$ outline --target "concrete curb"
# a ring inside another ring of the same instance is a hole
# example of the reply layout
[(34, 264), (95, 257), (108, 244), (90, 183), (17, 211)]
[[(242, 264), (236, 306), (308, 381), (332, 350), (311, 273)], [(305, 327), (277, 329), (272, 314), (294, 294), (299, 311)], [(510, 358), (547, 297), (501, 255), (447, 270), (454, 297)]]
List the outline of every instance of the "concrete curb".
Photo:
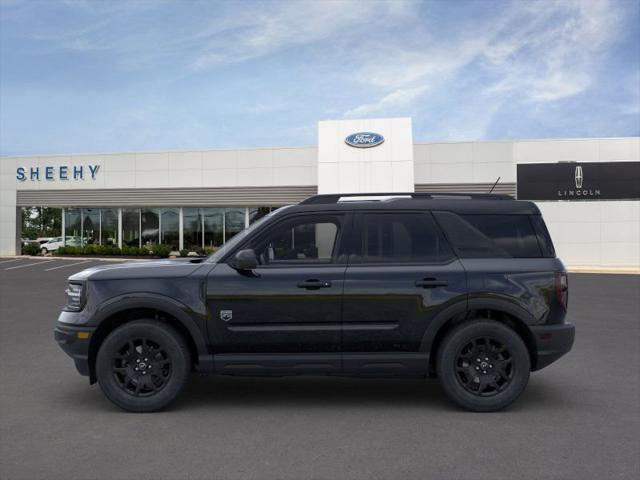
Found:
[(597, 267), (579, 266), (574, 267), (567, 267), (567, 271), (570, 273), (581, 273), (604, 274), (628, 274), (632, 275), (636, 274), (640, 274), (640, 268), (630, 267)]
[(98, 257), (70, 256), (37, 256), (21, 255), (19, 256), (0, 256), (0, 260), (5, 259), (18, 259), (23, 258), (31, 260), (40, 261), (52, 260), (53, 259), (66, 261), (81, 260), (91, 260), (105, 262), (144, 262), (159, 259), (153, 258), (146, 259), (136, 258), (120, 258)]

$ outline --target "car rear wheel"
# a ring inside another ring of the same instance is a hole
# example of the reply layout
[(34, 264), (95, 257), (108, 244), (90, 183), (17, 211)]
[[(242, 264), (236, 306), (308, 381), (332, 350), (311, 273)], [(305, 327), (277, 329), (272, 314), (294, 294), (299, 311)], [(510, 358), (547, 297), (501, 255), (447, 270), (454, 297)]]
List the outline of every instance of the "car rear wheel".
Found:
[(446, 393), (455, 403), (468, 410), (481, 412), (501, 410), (517, 399), (527, 385), (530, 371), (530, 358), (526, 345), (515, 331), (505, 325), (493, 320), (478, 319), (463, 323), (452, 330), (445, 338), (438, 352), (437, 369), (439, 380)]
[(176, 398), (186, 383), (190, 370), (190, 357), (187, 345), (181, 334), (168, 324), (150, 320), (136, 320), (120, 327), (110, 333), (99, 348), (96, 363), (96, 374), (100, 386), (106, 396), (119, 407), (132, 412), (153, 412), (166, 407)]

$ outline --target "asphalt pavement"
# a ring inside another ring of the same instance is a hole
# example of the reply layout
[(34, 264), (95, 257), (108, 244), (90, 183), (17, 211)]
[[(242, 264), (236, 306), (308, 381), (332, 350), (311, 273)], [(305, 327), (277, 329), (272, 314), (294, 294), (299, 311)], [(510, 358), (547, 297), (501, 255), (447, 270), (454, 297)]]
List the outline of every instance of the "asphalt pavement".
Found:
[(77, 374), (71, 361), (53, 341), (54, 322), (63, 303), (66, 276), (102, 262), (96, 260), (0, 259), (0, 479), (398, 479), (635, 479), (640, 477), (640, 275), (570, 274), (570, 318), (577, 326), (575, 349), (552, 366), (533, 374), (525, 394), (507, 411), (488, 414), (461, 412), (447, 400), (435, 380), (355, 379), (302, 377), (265, 379), (193, 376), (186, 391), (168, 411), (151, 414), (131, 414), (120, 411), (105, 398), (97, 385), (89, 386), (87, 379)]

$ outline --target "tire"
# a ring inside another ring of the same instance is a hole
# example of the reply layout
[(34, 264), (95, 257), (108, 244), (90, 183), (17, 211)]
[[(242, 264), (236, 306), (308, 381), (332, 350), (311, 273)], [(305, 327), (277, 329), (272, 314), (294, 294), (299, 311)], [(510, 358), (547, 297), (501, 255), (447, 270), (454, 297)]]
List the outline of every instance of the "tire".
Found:
[(107, 336), (99, 348), (96, 361), (96, 373), (98, 382), (102, 390), (109, 400), (122, 409), (133, 412), (152, 412), (165, 408), (176, 398), (186, 384), (191, 368), (189, 349), (182, 335), (170, 325), (157, 321), (143, 319), (130, 322), (116, 329)]
[(47, 248), (42, 248), (41, 251), (41, 253), (43, 256), (48, 254), (49, 253)]
[(464, 409), (477, 412), (485, 412), (501, 410), (516, 400), (526, 387), (530, 372), (530, 357), (526, 346), (518, 334), (506, 325), (493, 320), (477, 319), (460, 324), (447, 334), (438, 351), (436, 368), (439, 380), (448, 397)]

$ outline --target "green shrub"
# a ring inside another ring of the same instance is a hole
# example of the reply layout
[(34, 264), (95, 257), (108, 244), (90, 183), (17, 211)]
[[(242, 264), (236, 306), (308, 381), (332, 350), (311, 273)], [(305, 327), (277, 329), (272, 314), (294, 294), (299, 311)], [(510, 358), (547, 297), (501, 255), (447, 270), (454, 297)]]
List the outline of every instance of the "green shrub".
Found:
[(40, 245), (33, 243), (29, 243), (27, 244), (22, 246), (22, 254), (34, 256), (39, 254), (41, 249), (40, 250)]
[(171, 248), (169, 246), (165, 245), (155, 245), (153, 248), (152, 253), (154, 256), (162, 258), (168, 258), (171, 252)]
[(106, 255), (122, 255), (122, 251), (121, 250), (118, 246), (114, 245), (108, 245), (103, 247)]
[(189, 250), (187, 249), (184, 249), (180, 250), (180, 256), (183, 257), (187, 257), (189, 252)]
[(82, 253), (82, 251), (81, 247), (68, 246), (64, 246), (59, 248), (55, 251), (56, 255), (77, 255)]

